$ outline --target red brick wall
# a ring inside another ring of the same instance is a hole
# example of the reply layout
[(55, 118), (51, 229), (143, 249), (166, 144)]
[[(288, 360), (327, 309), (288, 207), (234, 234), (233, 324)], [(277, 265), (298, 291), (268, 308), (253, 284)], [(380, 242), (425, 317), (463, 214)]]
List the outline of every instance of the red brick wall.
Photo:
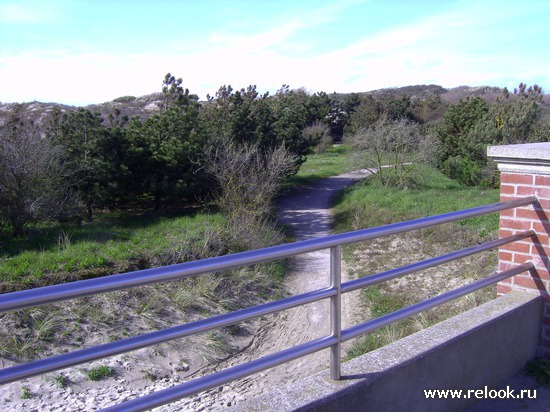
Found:
[(501, 177), (501, 201), (505, 201), (532, 195), (536, 195), (539, 200), (538, 204), (521, 207), (501, 212), (500, 219), (500, 236), (504, 237), (523, 231), (532, 229), (536, 232), (536, 236), (506, 245), (499, 249), (499, 271), (507, 270), (527, 261), (533, 262), (535, 269), (506, 280), (497, 284), (497, 294), (500, 296), (514, 290), (521, 290), (541, 294), (545, 300), (545, 307), (543, 329), (541, 337), (541, 356), (550, 357), (550, 283), (549, 263), (550, 245), (549, 241), (550, 225), (549, 221), (550, 213), (550, 176), (543, 175), (502, 172)]

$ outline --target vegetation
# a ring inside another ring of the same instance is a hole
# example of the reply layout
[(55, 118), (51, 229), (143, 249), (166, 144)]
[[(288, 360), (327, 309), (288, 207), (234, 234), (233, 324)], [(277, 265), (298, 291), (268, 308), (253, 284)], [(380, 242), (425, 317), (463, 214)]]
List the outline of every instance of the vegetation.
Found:
[(375, 176), (383, 185), (394, 185), (401, 187), (413, 181), (418, 159), (417, 154), (419, 150), (421, 138), (418, 132), (418, 128), (406, 120), (392, 121), (382, 116), (371, 128), (360, 129), (358, 133), (349, 137), (346, 141), (354, 150), (355, 162), (362, 167), (366, 167), (376, 172)]
[[(222, 236), (223, 218), (218, 214), (208, 214), (202, 213), (186, 216), (158, 216), (140, 213), (134, 216), (126, 214), (113, 213), (97, 215), (95, 221), (76, 227), (61, 224), (51, 227), (37, 228), (31, 236), (6, 243), (0, 253), (4, 261), (0, 271), (2, 290), (11, 290), (55, 283), (65, 280), (73, 280), (105, 275), (113, 273), (194, 259), (205, 254), (198, 250), (200, 241), (208, 237), (210, 233), (218, 233)], [(223, 254), (223, 249), (214, 252)], [(178, 250), (181, 256), (177, 258)]]
[[(444, 99), (444, 89), (433, 86), (426, 93), (416, 90), (340, 95), (292, 90), (285, 85), (273, 95), (258, 93), (254, 85), (238, 90), (224, 85), (204, 102), (182, 86), (182, 81), (167, 73), (160, 92), (147, 98), (119, 97), (108, 113), (87, 108), (55, 107), (42, 125), (23, 115), (24, 105), (13, 105), (0, 128), (0, 293), (199, 259), (277, 244), (285, 239), (274, 223), (273, 204), (281, 191), (356, 168), (372, 167), (382, 171), (374, 178), (345, 192), (339, 199), (336, 211), (336, 230), (343, 231), (390, 223), (498, 201), (498, 193), (474, 186), (495, 184), (484, 151), (488, 144), (549, 140), (548, 121), (541, 116), (542, 92), (537, 86), (528, 88), (523, 84), (512, 94), (505, 90), (498, 98)], [(284, 261), (233, 270), (165, 284), (78, 300), (69, 304), (29, 309), (2, 315), (0, 334), (0, 356), (16, 361), (69, 350), (87, 343), (93, 333), (108, 341), (132, 335), (129, 325), (139, 325), (139, 333), (238, 308), (281, 296)], [(438, 230), (421, 231), (428, 244), (416, 254), (422, 255), (492, 236), (498, 224), (494, 216), (473, 219)], [(399, 295), (390, 287), (369, 288), (365, 293), (372, 315), (379, 316), (411, 302), (412, 293)], [(209, 335), (201, 346), (203, 359), (215, 359), (232, 350), (226, 343), (232, 333), (230, 329)], [(429, 313), (408, 322), (405, 328), (391, 326), (379, 334), (393, 339), (439, 318)], [(357, 277), (371, 274), (374, 267), (358, 265), (361, 249), (344, 249)], [(462, 278), (475, 278), (493, 257), (486, 254)], [(158, 109), (132, 115), (124, 105), (140, 104)], [(369, 258), (368, 263), (383, 269), (384, 258)], [(382, 342), (373, 334), (366, 339), (368, 348)], [(379, 243), (377, 249), (392, 250), (389, 243)], [(485, 299), (483, 293), (473, 297), (474, 302)], [(458, 180), (448, 180), (437, 169)], [(414, 236), (406, 239), (416, 245)]]
[(103, 365), (105, 366), (98, 366), (84, 372), (89, 380), (96, 381), (110, 377), (114, 374), (114, 372), (113, 368)]
[(275, 211), (274, 200), (280, 189), (282, 182), (286, 176), (290, 174), (295, 166), (296, 158), (282, 146), (278, 148), (262, 150), (256, 145), (252, 145), (245, 143), (238, 145), (233, 142), (224, 142), (220, 140), (216, 146), (211, 152), (204, 164), (205, 169), (215, 180), (220, 188), (217, 204), (226, 218), (228, 226), (228, 231), (236, 243), (240, 243), (245, 251), (260, 246), (270, 246), (278, 243), (281, 239), (266, 239), (265, 235), (273, 232), (273, 218)]
[(526, 366), (525, 371), (527, 375), (535, 377), (538, 383), (542, 385), (550, 385), (550, 359), (544, 359), (540, 358), (530, 362)]
[(342, 144), (338, 144), (327, 148), (323, 153), (308, 155), (307, 160), (301, 167), (297, 174), (286, 179), (282, 186), (286, 189), (309, 184), (317, 180), (347, 172), (352, 170), (353, 166), (351, 161), (352, 153), (349, 146)]
[(66, 388), (69, 383), (69, 379), (65, 376), (62, 374), (58, 374), (52, 377), (52, 383), (56, 385), (59, 388)]
[(26, 386), (22, 386), (22, 392), (21, 399), (27, 400), (25, 399), (31, 399), (33, 396), (33, 394), (30, 389)]
[(10, 224), (13, 236), (23, 236), (25, 223), (55, 218), (60, 219), (67, 217), (76, 203), (70, 193), (70, 183), (73, 176), (65, 174), (61, 159), (61, 152), (52, 146), (51, 142), (42, 138), (36, 129), (25, 126), (20, 117), (19, 108), (15, 107), (7, 122), (0, 130), (0, 223)]
[[(337, 199), (335, 209), (335, 225), (337, 233), (382, 225), (498, 202), (499, 191), (468, 187), (446, 177), (432, 167), (422, 166), (418, 171), (421, 178), (406, 189), (386, 185), (373, 178), (346, 190)], [(480, 241), (486, 241), (498, 235), (498, 215), (491, 214), (397, 236), (378, 239), (367, 244), (345, 247), (344, 252), (352, 273), (359, 277), (365, 276), (473, 245)], [(455, 285), (481, 278), (492, 272), (496, 263), (496, 255), (492, 252), (485, 252), (468, 260), (468, 264), (450, 265), (420, 274), (397, 279), (367, 288), (362, 293), (371, 317), (378, 317), (443, 292)], [(472, 295), (374, 332), (358, 342), (348, 353), (348, 359), (382, 346), (463, 311), (491, 298), (494, 293), (488, 288)]]
[[(356, 230), (361, 227), (371, 227), (381, 225), (464, 209), (499, 201), (499, 192), (495, 189), (488, 190), (483, 188), (467, 187), (445, 176), (430, 166), (423, 165), (419, 169), (421, 178), (414, 188), (403, 190), (397, 187), (388, 187), (371, 178), (346, 190), (338, 196), (335, 208), (335, 230), (340, 233), (349, 230)], [(458, 222), (457, 225), (477, 230), (486, 237), (498, 229), (498, 215), (486, 215)]]
[[(492, 163), (487, 161), (485, 148), (489, 145), (526, 143), (541, 139), (534, 133), (540, 120), (539, 114), (542, 97), (542, 90), (536, 85), (528, 88), (523, 82), (511, 95), (505, 87), (495, 103), (490, 103), (480, 97), (467, 98), (450, 107), (445, 114), (443, 124), (438, 131), (441, 144), (440, 162), (442, 170), (449, 176), (467, 185), (475, 185), (494, 186), (498, 184), (498, 176)], [(550, 136), (546, 136), (545, 140), (550, 140)]]

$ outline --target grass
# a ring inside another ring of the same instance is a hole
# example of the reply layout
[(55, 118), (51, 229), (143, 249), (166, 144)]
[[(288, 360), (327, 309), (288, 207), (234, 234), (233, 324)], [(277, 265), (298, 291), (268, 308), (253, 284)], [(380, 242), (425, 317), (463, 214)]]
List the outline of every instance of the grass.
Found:
[(69, 383), (69, 379), (65, 376), (61, 374), (57, 374), (59, 375), (54, 375), (51, 379), (52, 383), (56, 385), (57, 387), (62, 389), (63, 388), (67, 387)]
[[(335, 211), (335, 227), (336, 233), (383, 225), (499, 202), (499, 191), (467, 187), (447, 178), (429, 166), (420, 166), (418, 171), (421, 178), (418, 183), (405, 189), (385, 186), (372, 178), (345, 190), (336, 200)], [(344, 248), (344, 255), (353, 273), (359, 277), (379, 272), (476, 244), (498, 236), (499, 214), (491, 214), (409, 233), (377, 240)], [(441, 267), (363, 289), (363, 296), (369, 311), (368, 318), (382, 316), (453, 288), (452, 284), (461, 285), (491, 273), (496, 265), (496, 256), (494, 252), (486, 252), (456, 266)], [(471, 295), (371, 333), (357, 343), (347, 354), (348, 359), (378, 348), (477, 305), (491, 299), (493, 295), (492, 289), (486, 288)]]
[(550, 359), (544, 359), (540, 358), (527, 363), (525, 370), (526, 374), (535, 378), (540, 385), (550, 385)]
[[(0, 356), (18, 362), (54, 355), (86, 346), (92, 337), (102, 342), (109, 342), (145, 332), (173, 326), (195, 319), (218, 314), (278, 298), (283, 293), (280, 287), (285, 271), (285, 261), (277, 261), (212, 274), (76, 299), (42, 308), (33, 308), (7, 313), (0, 316)], [(206, 258), (239, 251), (243, 247), (231, 232), (231, 228), (220, 214), (203, 212), (184, 216), (164, 216), (105, 214), (97, 216), (93, 222), (77, 227), (59, 225), (52, 228), (39, 228), (27, 239), (4, 239), (4, 247), (0, 249), (0, 260), (4, 265), (0, 269), (0, 288), (5, 292), (147, 268)], [(278, 243), (283, 236), (272, 228), (265, 226), (263, 240)], [(250, 228), (242, 228), (241, 232), (244, 236)]]
[[(372, 227), (470, 208), (499, 201), (499, 189), (484, 189), (464, 186), (446, 177), (432, 167), (421, 165), (419, 169), (421, 178), (417, 187), (413, 189), (403, 189), (383, 186), (374, 179), (369, 179), (362, 184), (356, 185), (343, 191), (336, 199), (335, 212), (335, 231), (340, 232), (359, 229), (361, 227)], [(491, 214), (461, 221), (457, 224), (476, 231), (485, 237), (498, 230), (498, 214)]]
[(27, 386), (23, 386), (22, 388), (22, 392), (21, 399), (26, 400), (30, 399), (33, 397), (33, 393), (31, 391)]
[(93, 381), (97, 381), (110, 377), (114, 374), (114, 369), (108, 366), (98, 366), (86, 371), (85, 370), (85, 374), (89, 380)]
[[(174, 263), (204, 257), (204, 250), (199, 250), (208, 231), (219, 231), (225, 221), (220, 214), (205, 212), (182, 216), (158, 216), (147, 214), (109, 213), (98, 213), (92, 222), (80, 226), (61, 224), (38, 227), (26, 238), (12, 239), (8, 231), (0, 232), (0, 293), (69, 281), (102, 276), (138, 269)], [(329, 147), (325, 153), (310, 155), (297, 174), (286, 183), (287, 188), (308, 184), (319, 179), (344, 172), (349, 164), (350, 150), (344, 145)]]
[(350, 161), (352, 153), (349, 147), (343, 144), (330, 147), (323, 153), (319, 154), (312, 154), (307, 156), (306, 162), (302, 164), (298, 173), (287, 180), (283, 188), (290, 188), (298, 186), (302, 186), (310, 184), (318, 180), (350, 171)]
[[(4, 291), (39, 286), (60, 281), (101, 276), (129, 270), (141, 269), (153, 265), (163, 257), (168, 259), (174, 250), (183, 249), (204, 237), (205, 231), (218, 229), (224, 221), (220, 215), (201, 213), (191, 216), (167, 217), (158, 217), (142, 215), (128, 216), (117, 214), (101, 214), (94, 222), (85, 224), (80, 227), (65, 227), (61, 225), (36, 230), (26, 239), (10, 239), (4, 236), (0, 253), (0, 282)], [(193, 257), (183, 251), (179, 257), (182, 261)]]

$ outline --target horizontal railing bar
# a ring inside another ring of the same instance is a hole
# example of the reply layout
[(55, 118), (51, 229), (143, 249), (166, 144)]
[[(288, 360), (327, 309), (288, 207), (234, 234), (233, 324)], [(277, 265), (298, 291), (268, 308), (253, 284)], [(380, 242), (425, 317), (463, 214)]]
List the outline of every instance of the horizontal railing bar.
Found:
[(535, 203), (538, 199), (534, 196), (524, 198), (501, 203), (497, 203), (388, 225), (339, 234), (261, 249), (162, 267), (137, 271), (28, 290), (9, 293), (0, 296), (0, 313), (13, 310), (102, 293), (155, 283), (185, 278), (200, 274), (232, 269), (237, 267), (255, 264), (328, 248), (424, 228)]
[(45, 373), (54, 371), (99, 359), (139, 349), (172, 340), (219, 328), (261, 316), (277, 312), (317, 301), (336, 295), (336, 289), (326, 288), (297, 295), (256, 306), (170, 328), (116, 341), (76, 351), (6, 368), (0, 370), (0, 384), (5, 384)]
[[(322, 289), (253, 307), (174, 327), (81, 350), (0, 370), (0, 384), (7, 383), (103, 358), (127, 352), (222, 327), (254, 318), (334, 296), (336, 292), (331, 289)], [(534, 235), (534, 231), (530, 230), (519, 234), (488, 242), (438, 257), (355, 280), (342, 284), (342, 293), (362, 288), (444, 263), (522, 239)]]
[(344, 293), (359, 289), (393, 279), (397, 277), (406, 275), (433, 267), (488, 250), (529, 237), (533, 236), (536, 234), (532, 229), (518, 234), (495, 240), (467, 248), (426, 260), (375, 274), (343, 283), (341, 291)]
[(338, 342), (337, 338), (330, 336), (326, 336), (255, 360), (247, 363), (228, 368), (219, 372), (186, 382), (173, 387), (158, 391), (151, 394), (103, 409), (102, 412), (135, 412), (144, 411), (170, 403), (174, 402), (183, 398), (224, 384), (271, 368), (291, 361), (310, 354), (330, 347), (334, 345)]
[(388, 325), (412, 316), (440, 305), (449, 301), (463, 296), (505, 279), (534, 268), (533, 263), (529, 262), (509, 270), (493, 274), (485, 278), (434, 297), (388, 314), (376, 318), (342, 331), (341, 338), (343, 342), (374, 331)]
[[(0, 370), (0, 384), (4, 384), (95, 360), (120, 354), (161, 343), (222, 327), (254, 318), (334, 296), (336, 292), (331, 289), (323, 289), (294, 296), (274, 302), (269, 302), (265, 304), (174, 327), (81, 350)], [(519, 234), (481, 244), (445, 255), (348, 282), (342, 284), (342, 293), (362, 288), (444, 263), (535, 235), (534, 231), (530, 230)]]

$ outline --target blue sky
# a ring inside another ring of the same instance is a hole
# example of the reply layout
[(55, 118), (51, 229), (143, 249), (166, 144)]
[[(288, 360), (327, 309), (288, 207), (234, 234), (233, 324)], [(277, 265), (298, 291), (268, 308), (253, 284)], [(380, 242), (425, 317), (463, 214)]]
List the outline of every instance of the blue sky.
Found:
[(284, 84), (314, 92), (361, 92), (380, 88), (424, 84), (438, 84), (446, 87), (487, 85), (513, 88), (521, 82), (541, 85), (547, 94), (550, 90), (550, 0), (338, 0), (179, 0), (0, 0), (0, 102), (50, 101), (76, 105), (105, 102), (124, 95), (138, 96), (160, 91), (164, 75), (168, 72), (183, 79), (183, 85), (202, 98), (214, 94), (221, 85), (230, 84), (235, 88), (256, 84), (259, 91), (272, 93)]

